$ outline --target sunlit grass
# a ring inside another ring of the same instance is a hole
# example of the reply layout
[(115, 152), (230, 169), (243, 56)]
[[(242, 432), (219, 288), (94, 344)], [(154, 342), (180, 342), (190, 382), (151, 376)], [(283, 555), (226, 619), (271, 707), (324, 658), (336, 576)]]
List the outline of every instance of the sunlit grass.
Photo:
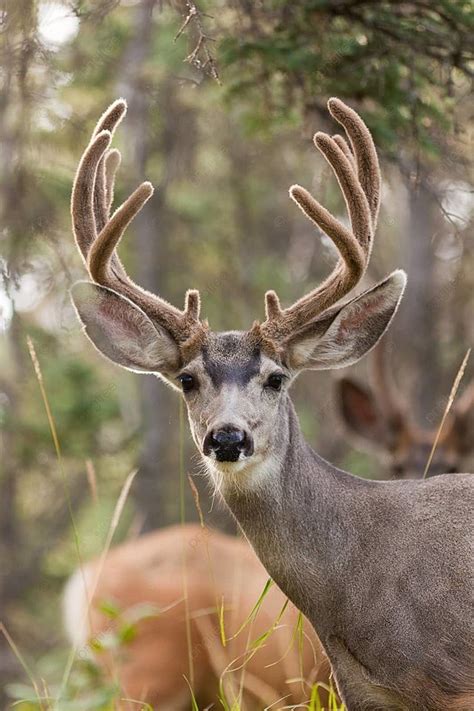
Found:
[[(13, 701), (12, 707), (20, 711), (118, 711), (126, 703), (130, 709), (134, 706), (141, 711), (161, 711), (144, 702), (126, 697), (118, 685), (106, 678), (102, 669), (94, 660), (77, 659), (65, 689), (61, 689), (61, 698), (58, 704), (59, 686), (53, 684), (35, 689), (27, 684), (10, 684), (7, 689)], [(286, 706), (283, 698), (278, 705), (262, 706), (249, 705), (229, 695), (221, 678), (218, 697), (214, 708), (229, 711), (268, 710), (273, 708), (284, 709), (306, 709), (310, 711), (344, 711), (344, 706), (339, 702), (333, 689), (323, 684), (314, 684), (308, 691), (308, 703)], [(118, 650), (126, 647), (131, 627), (125, 636), (119, 635), (103, 641), (97, 646), (98, 654), (105, 649), (114, 647)], [(189, 711), (206, 711), (198, 703), (192, 687), (186, 678), (189, 688)], [(320, 690), (324, 690), (324, 695), (329, 694), (328, 703), (323, 705), (320, 696)]]
[[(345, 711), (345, 706), (338, 699), (334, 689), (332, 686), (328, 686), (320, 683), (318, 684), (314, 684), (311, 691), (311, 696), (307, 707), (308, 711)], [(326, 708), (321, 705), (319, 690), (323, 689), (328, 692), (328, 704)]]

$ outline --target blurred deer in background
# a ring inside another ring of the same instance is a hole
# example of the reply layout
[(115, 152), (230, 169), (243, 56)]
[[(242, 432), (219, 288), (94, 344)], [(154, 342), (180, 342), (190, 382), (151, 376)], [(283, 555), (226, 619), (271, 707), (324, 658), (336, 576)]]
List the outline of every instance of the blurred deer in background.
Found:
[[(70, 639), (79, 651), (90, 650), (109, 677), (118, 679), (123, 697), (147, 702), (158, 711), (178, 711), (190, 708), (190, 691), (185, 678), (191, 682), (200, 709), (218, 700), (220, 676), (229, 698), (238, 698), (241, 685), (243, 692), (242, 709), (260, 709), (280, 701), (281, 706), (308, 701), (314, 680), (329, 684), (329, 664), (309, 623), (304, 619), (300, 635), (297, 610), (290, 603), (279, 620), (286, 598), (276, 586), (270, 587), (254, 620), (224, 646), (221, 640), (219, 616), (223, 605), (225, 635), (230, 639), (241, 628), (265, 587), (268, 575), (246, 541), (190, 524), (171, 527), (147, 534), (118, 546), (108, 554), (98, 579), (99, 561), (89, 563), (71, 577), (64, 594), (64, 623)], [(121, 627), (130, 631), (129, 639), (114, 648), (107, 645), (107, 639), (119, 635)], [(273, 627), (276, 627), (253, 655), (251, 643)], [(187, 634), (186, 617), (190, 626), (190, 642)], [(320, 694), (322, 701), (328, 696), (322, 688)], [(194, 674), (191, 680), (189, 655)], [(187, 590), (187, 604), (183, 601)]]
[(328, 656), (341, 697), (350, 711), (471, 711), (474, 707), (474, 631), (473, 605), (474, 571), (473, 532), (474, 480), (471, 475), (451, 474), (423, 480), (369, 481), (341, 471), (320, 457), (305, 440), (287, 388), (304, 369), (325, 370), (350, 366), (372, 350), (390, 325), (403, 294), (407, 276), (398, 270), (357, 296), (349, 296), (366, 272), (372, 250), (380, 204), (381, 180), (377, 154), (370, 132), (358, 114), (334, 97), (327, 105), (332, 116), (344, 129), (348, 138), (317, 133), (314, 142), (335, 173), (348, 208), (350, 228), (337, 219), (300, 185), (293, 186), (289, 193), (305, 215), (329, 236), (341, 257), (324, 283), (284, 309), (274, 291), (266, 292), (266, 319), (245, 331), (213, 332), (201, 317), (199, 292), (188, 290), (183, 311), (139, 287), (128, 276), (115, 250), (128, 224), (154, 192), (151, 184), (144, 183), (110, 216), (117, 153), (109, 150), (112, 134), (127, 109), (124, 101), (115, 102), (100, 120), (78, 168), (72, 198), (74, 236), (89, 273), (89, 281), (75, 284), (70, 293), (88, 338), (105, 357), (128, 370), (154, 373), (183, 394), (192, 434), (214, 489), (223, 497), (271, 577), (312, 624)]
[[(386, 337), (374, 349), (370, 366), (371, 387), (366, 387), (355, 379), (344, 377), (337, 382), (337, 399), (341, 416), (349, 431), (361, 445), (375, 450), (385, 463), (388, 477), (396, 479), (417, 478), (423, 476), (437, 433), (446, 402), (444, 400), (431, 428), (421, 427), (414, 422), (409, 400), (404, 392), (403, 397), (394, 381), (392, 365), (389, 361), (389, 350)], [(474, 450), (474, 382), (470, 382), (451, 409), (440, 434), (427, 476), (463, 471), (463, 464)]]

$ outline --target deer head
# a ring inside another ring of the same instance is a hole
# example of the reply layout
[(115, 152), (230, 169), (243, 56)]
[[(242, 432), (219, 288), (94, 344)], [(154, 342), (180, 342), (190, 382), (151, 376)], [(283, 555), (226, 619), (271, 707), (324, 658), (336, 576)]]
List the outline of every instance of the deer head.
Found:
[[(418, 478), (422, 476), (437, 435), (437, 427), (421, 427), (414, 421), (409, 401), (400, 395), (400, 390), (396, 386), (388, 359), (386, 339), (382, 340), (373, 351), (370, 372), (371, 386), (367, 387), (352, 378), (344, 377), (337, 382), (337, 398), (342, 418), (349, 431), (361, 445), (373, 449), (386, 462), (389, 477), (396, 479)], [(474, 382), (466, 388), (451, 410), (440, 433), (427, 476), (463, 471), (463, 463), (474, 448), (472, 433), (474, 426)], [(442, 418), (439, 412), (436, 419)]]
[(370, 256), (379, 210), (381, 179), (376, 151), (369, 131), (358, 115), (337, 98), (327, 102), (332, 117), (343, 126), (349, 139), (317, 133), (313, 141), (335, 172), (347, 206), (351, 228), (341, 223), (299, 185), (290, 187), (290, 196), (310, 220), (330, 237), (341, 255), (333, 271), (323, 283), (290, 306), (284, 309), (274, 291), (266, 293), (266, 320), (254, 323), (250, 330), (214, 333), (200, 317), (200, 301), (198, 291), (187, 291), (183, 311), (136, 285), (128, 276), (115, 250), (126, 228), (154, 191), (146, 181), (111, 215), (115, 174), (121, 155), (110, 147), (112, 136), (127, 108), (122, 98), (111, 105), (99, 121), (78, 168), (72, 195), (72, 218), (76, 241), (89, 273), (90, 281), (76, 283), (72, 289), (73, 302), (88, 337), (102, 354), (125, 369), (156, 374), (182, 392), (186, 402), (193, 437), (198, 448), (213, 472), (227, 473), (253, 470), (271, 461), (282, 426), (289, 409), (288, 386), (303, 369), (332, 369), (354, 364), (378, 342), (396, 312), (406, 281), (404, 272), (396, 271), (357, 297), (345, 299), (365, 273)]

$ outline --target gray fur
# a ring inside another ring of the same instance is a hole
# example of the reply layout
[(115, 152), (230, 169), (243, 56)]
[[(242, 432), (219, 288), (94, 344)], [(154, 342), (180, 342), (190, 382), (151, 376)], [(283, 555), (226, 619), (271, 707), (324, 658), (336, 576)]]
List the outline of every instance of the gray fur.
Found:
[[(256, 440), (256, 454), (266, 452), (254, 469), (251, 460), (233, 465), (207, 461), (210, 475), (273, 579), (310, 620), (328, 653), (340, 691), (349, 709), (398, 709), (436, 711), (451, 709), (474, 709), (473, 548), (473, 480), (470, 475), (446, 475), (423, 481), (377, 482), (359, 479), (332, 466), (316, 454), (304, 440), (288, 392), (269, 402), (260, 394), (262, 377), (258, 374), (244, 386), (230, 382), (204, 387), (187, 401), (193, 435), (200, 450), (204, 432), (220, 419), (233, 390), (237, 400), (232, 403), (232, 421), (251, 430)], [(207, 361), (221, 354), (225, 343), (229, 345), (227, 365), (230, 371), (248, 360), (250, 334), (212, 334), (207, 344)], [(262, 372), (281, 368), (281, 362), (262, 354)], [(255, 402), (258, 396), (260, 419), (255, 419)], [(199, 367), (200, 357), (186, 369)]]
[(248, 344), (246, 349), (242, 349), (242, 339), (236, 333), (228, 333), (216, 343), (211, 356), (207, 344), (202, 347), (202, 356), (205, 369), (215, 387), (231, 382), (244, 386), (259, 373), (261, 362), (261, 350), (258, 344)]

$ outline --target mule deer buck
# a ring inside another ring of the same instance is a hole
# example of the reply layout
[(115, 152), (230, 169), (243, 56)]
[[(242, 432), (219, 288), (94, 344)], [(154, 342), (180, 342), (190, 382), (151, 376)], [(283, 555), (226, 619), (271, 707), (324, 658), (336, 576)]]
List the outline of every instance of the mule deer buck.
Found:
[(343, 126), (350, 140), (317, 132), (314, 143), (332, 167), (347, 204), (351, 227), (343, 225), (300, 186), (292, 186), (289, 194), (305, 214), (332, 239), (341, 256), (328, 279), (289, 308), (282, 308), (274, 291), (266, 293), (266, 319), (246, 331), (212, 332), (200, 316), (199, 292), (188, 290), (183, 311), (139, 287), (128, 277), (115, 249), (127, 225), (152, 194), (152, 185), (144, 183), (110, 216), (117, 151), (108, 152), (112, 133), (127, 108), (123, 99), (116, 102), (103, 114), (78, 168), (72, 195), (73, 230), (91, 280), (72, 286), (72, 298), (87, 335), (101, 353), (128, 370), (155, 373), (184, 393), (192, 435), (215, 488), (219, 491), (274, 581), (312, 623), (328, 655), (341, 696), (349, 710), (382, 709), (441, 711), (474, 709), (473, 568), (473, 481), (470, 475), (439, 476), (429, 479), (382, 482), (362, 480), (327, 463), (305, 442), (288, 391), (291, 381), (304, 369), (332, 369), (355, 363), (379, 341), (397, 310), (407, 278), (398, 270), (356, 297), (346, 298), (363, 276), (369, 261), (379, 208), (381, 179), (376, 151), (368, 129), (357, 114), (337, 98), (327, 103), (332, 117)]
[[(414, 420), (409, 400), (401, 394), (394, 381), (385, 337), (373, 351), (370, 368), (371, 384), (369, 389), (353, 378), (343, 377), (336, 384), (336, 394), (341, 416), (349, 432), (366, 448), (373, 449), (381, 458), (388, 477), (398, 479), (422, 477), (437, 435), (437, 427), (428, 428), (419, 426)], [(472, 382), (452, 408), (440, 433), (426, 476), (432, 476), (448, 472), (453, 473), (462, 471), (462, 465), (474, 450), (474, 382)], [(440, 422), (442, 412), (436, 412), (436, 420)]]
[[(185, 678), (190, 678), (190, 666), (194, 669), (193, 691), (201, 709), (218, 700), (220, 676), (231, 707), (242, 685), (243, 692), (239, 708), (260, 710), (273, 704), (285, 705), (302, 703), (309, 698), (313, 681), (329, 682), (329, 664), (311, 627), (305, 620), (302, 641), (297, 629), (298, 614), (291, 604), (278, 619), (287, 599), (275, 585), (267, 593), (255, 618), (238, 634), (264, 588), (268, 575), (256, 556), (245, 541), (191, 524), (185, 526), (173, 526), (147, 534), (118, 546), (109, 553), (102, 568), (99, 561), (90, 563), (73, 575), (66, 587), (64, 599), (64, 619), (69, 638), (78, 649), (97, 649), (101, 640), (130, 627), (128, 622), (138, 617), (131, 640), (115, 649), (103, 649), (94, 655), (110, 676), (119, 680), (123, 695), (130, 699), (143, 701), (160, 711), (186, 711), (190, 705), (190, 693)], [(224, 610), (224, 629), (228, 640), (226, 646), (221, 645), (220, 609)], [(260, 647), (252, 649), (251, 643), (275, 627)], [(107, 604), (121, 614), (114, 619), (103, 611)], [(186, 613), (190, 622), (190, 640), (186, 628)], [(183, 574), (183, 554), (185, 559), (186, 583)], [(191, 656), (191, 664), (188, 657), (188, 644)]]

